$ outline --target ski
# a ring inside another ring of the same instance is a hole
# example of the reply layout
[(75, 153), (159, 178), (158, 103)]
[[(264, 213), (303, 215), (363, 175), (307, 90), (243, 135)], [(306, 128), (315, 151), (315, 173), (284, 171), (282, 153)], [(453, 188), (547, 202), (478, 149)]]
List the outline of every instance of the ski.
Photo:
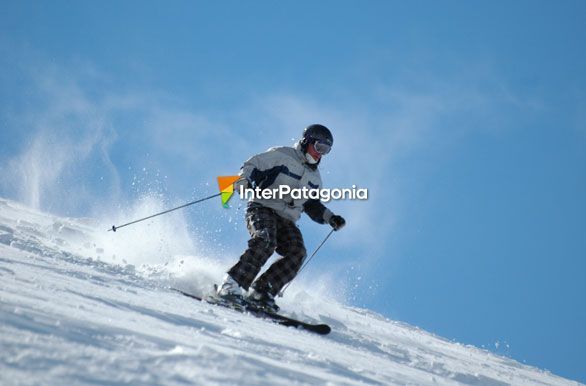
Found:
[(203, 297), (194, 295), (172, 287), (171, 289), (183, 295), (199, 301), (206, 302), (210, 304), (225, 307), (242, 313), (246, 313), (260, 318), (270, 320), (278, 324), (285, 326), (298, 328), (321, 335), (328, 335), (331, 331), (331, 327), (326, 324), (317, 324), (305, 322), (276, 313), (271, 312), (257, 308), (250, 304), (241, 304), (229, 302), (219, 298), (213, 297)]

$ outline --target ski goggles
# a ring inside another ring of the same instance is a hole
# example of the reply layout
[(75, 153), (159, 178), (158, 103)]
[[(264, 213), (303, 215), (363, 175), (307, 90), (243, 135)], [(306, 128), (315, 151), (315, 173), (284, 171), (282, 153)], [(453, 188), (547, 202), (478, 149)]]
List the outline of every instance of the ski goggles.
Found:
[(331, 145), (328, 144), (324, 142), (316, 141), (313, 143), (315, 149), (319, 154), (324, 155), (329, 153), (331, 149)]

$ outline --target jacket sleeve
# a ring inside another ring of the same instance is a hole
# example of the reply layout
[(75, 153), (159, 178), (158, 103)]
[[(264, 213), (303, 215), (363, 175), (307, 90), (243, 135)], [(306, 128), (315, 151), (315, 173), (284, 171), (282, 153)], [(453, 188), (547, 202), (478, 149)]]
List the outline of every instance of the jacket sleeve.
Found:
[(311, 199), (306, 201), (303, 206), (304, 210), (311, 219), (316, 222), (322, 224), (329, 223), (329, 221), (334, 214), (319, 200), (315, 199)]
[(239, 173), (239, 177), (243, 177), (254, 187), (265, 188), (273, 184), (276, 178), (283, 168), (282, 159), (276, 151), (272, 148), (265, 152), (256, 155), (245, 161)]
[(249, 180), (254, 169), (261, 169), (264, 164), (266, 164), (265, 160), (263, 160), (263, 155), (266, 153), (261, 153), (251, 157), (245, 161), (242, 167), (241, 167), (239, 175)]

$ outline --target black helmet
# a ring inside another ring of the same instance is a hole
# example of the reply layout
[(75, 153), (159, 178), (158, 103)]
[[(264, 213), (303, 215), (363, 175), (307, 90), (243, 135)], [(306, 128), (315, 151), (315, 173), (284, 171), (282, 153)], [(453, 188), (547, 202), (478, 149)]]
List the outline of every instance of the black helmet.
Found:
[(308, 144), (316, 144), (323, 149), (322, 151), (318, 150), (321, 154), (327, 154), (333, 144), (333, 136), (328, 128), (320, 124), (313, 124), (305, 128), (302, 138), (300, 142), (303, 151), (306, 151)]

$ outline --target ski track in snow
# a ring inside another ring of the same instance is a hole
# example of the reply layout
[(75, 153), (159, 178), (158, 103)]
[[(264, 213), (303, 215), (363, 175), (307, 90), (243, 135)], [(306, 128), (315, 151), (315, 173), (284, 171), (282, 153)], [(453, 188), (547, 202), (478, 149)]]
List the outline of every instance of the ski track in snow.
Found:
[(232, 385), (452, 385), (579, 385), (574, 382), (480, 349), (451, 342), (405, 324), (389, 320), (370, 311), (346, 306), (307, 292), (288, 293), (280, 304), (292, 317), (331, 324), (333, 331), (326, 337), (277, 325), (243, 314), (190, 299), (170, 290), (171, 285), (199, 294), (214, 281), (221, 279), (205, 271), (199, 273), (174, 271), (167, 265), (145, 265), (138, 268), (128, 264), (112, 264), (99, 257), (107, 254), (108, 245), (99, 245), (104, 229), (89, 220), (60, 218), (34, 211), (12, 201), (0, 198), (0, 385), (140, 384), (145, 385), (227, 384)]

